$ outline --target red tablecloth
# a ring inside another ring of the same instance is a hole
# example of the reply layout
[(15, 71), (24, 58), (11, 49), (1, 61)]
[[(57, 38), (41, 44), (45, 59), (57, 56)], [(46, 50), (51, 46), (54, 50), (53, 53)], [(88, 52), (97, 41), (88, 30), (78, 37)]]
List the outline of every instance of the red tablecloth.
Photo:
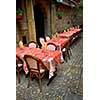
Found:
[(48, 43), (46, 44), (50, 43), (54, 43), (55, 45), (63, 47), (69, 40), (70, 39), (62, 38), (53, 38), (45, 43)]
[(63, 62), (64, 62), (63, 53), (62, 55), (62, 50), (61, 50), (69, 41), (69, 39), (67, 38), (53, 38), (45, 43), (49, 44), (47, 43), (54, 43), (57, 47), (57, 49), (60, 53), (61, 51), (61, 56), (60, 61)]
[[(23, 49), (17, 48), (16, 51), (16, 55), (23, 59), (23, 57), (25, 54), (29, 54), (34, 56), (42, 60), (42, 61), (46, 61), (44, 62), (43, 62), (47, 68), (49, 70), (50, 70), (50, 66), (49, 59), (52, 58), (54, 62), (55, 60), (59, 65), (60, 61), (60, 59), (61, 53), (59, 51), (49, 50), (44, 51), (43, 49), (37, 48), (32, 48), (24, 47)], [(24, 68), (23, 68), (27, 75), (27, 67), (25, 61), (24, 62)]]
[(66, 36), (66, 38), (70, 37), (75, 33), (80, 31), (82, 29), (73, 29), (72, 31), (66, 32), (65, 32), (58, 34), (58, 37), (65, 38)]

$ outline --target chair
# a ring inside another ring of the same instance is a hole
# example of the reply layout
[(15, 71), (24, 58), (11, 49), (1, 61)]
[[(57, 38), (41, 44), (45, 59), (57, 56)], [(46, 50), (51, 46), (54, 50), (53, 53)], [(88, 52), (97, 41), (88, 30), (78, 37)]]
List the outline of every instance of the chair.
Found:
[(64, 61), (61, 48), (60, 46), (57, 46), (53, 43), (48, 43), (47, 45), (47, 49), (50, 50), (57, 50), (61, 52), (61, 63), (64, 63)]
[(46, 38), (46, 41), (48, 41), (52, 38), (49, 36), (44, 37)]
[(40, 45), (40, 49), (42, 45), (45, 41), (46, 40), (42, 37), (40, 37), (39, 39)]
[(31, 41), (26, 45), (30, 48), (37, 48), (38, 46), (38, 45), (35, 41)]
[(42, 37), (40, 37), (39, 40), (41, 44), (41, 46), (44, 41), (45, 43), (45, 39)]
[[(42, 91), (42, 87), (41, 80), (44, 75), (44, 74), (47, 70), (46, 67), (41, 60), (31, 55), (26, 55), (25, 54), (24, 59), (26, 62), (29, 72), (29, 75), (31, 79), (34, 74), (38, 79), (39, 81), (40, 93)], [(29, 87), (30, 82), (30, 78), (29, 80), (27, 88), (28, 87)]]
[(23, 61), (24, 60), (20, 59), (21, 58), (16, 55), (16, 71), (18, 75), (18, 83), (20, 83), (21, 82), (20, 77), (20, 73), (23, 69)]
[(47, 45), (47, 49), (50, 50), (57, 50), (57, 46), (53, 43), (48, 43)]
[(70, 57), (72, 54), (70, 46), (71, 46), (71, 40), (67, 41), (69, 42), (63, 47), (65, 48), (62, 48), (63, 56), (64, 59), (67, 63), (68, 59), (70, 59)]

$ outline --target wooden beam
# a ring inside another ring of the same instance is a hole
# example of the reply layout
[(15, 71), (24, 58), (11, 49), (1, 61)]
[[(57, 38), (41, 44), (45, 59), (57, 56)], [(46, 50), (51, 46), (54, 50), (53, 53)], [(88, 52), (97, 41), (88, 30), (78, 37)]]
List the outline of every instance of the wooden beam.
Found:
[(56, 15), (56, 11), (55, 4), (51, 4), (51, 32), (52, 34), (56, 32), (55, 28), (56, 18), (55, 19)]
[(33, 6), (32, 0), (26, 0), (26, 13), (27, 17), (28, 29), (28, 33), (29, 41), (36, 41), (36, 36), (35, 23), (34, 15)]

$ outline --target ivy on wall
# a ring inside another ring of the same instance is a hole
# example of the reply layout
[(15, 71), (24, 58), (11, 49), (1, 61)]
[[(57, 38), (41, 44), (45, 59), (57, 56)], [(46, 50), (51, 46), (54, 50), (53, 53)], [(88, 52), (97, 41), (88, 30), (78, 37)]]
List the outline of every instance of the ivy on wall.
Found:
[(72, 22), (74, 23), (80, 20), (81, 20), (83, 19), (79, 19), (83, 17), (83, 0), (81, 0), (80, 3), (78, 3), (75, 7), (76, 10), (73, 16)]

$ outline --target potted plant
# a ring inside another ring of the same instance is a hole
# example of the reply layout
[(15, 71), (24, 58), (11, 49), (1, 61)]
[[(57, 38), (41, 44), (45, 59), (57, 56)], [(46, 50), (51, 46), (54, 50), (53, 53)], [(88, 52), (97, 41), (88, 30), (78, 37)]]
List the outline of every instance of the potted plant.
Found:
[(60, 12), (58, 12), (57, 15), (58, 18), (61, 19), (62, 19), (63, 14)]
[(22, 19), (23, 17), (23, 10), (20, 8), (18, 8), (16, 12), (16, 19)]

